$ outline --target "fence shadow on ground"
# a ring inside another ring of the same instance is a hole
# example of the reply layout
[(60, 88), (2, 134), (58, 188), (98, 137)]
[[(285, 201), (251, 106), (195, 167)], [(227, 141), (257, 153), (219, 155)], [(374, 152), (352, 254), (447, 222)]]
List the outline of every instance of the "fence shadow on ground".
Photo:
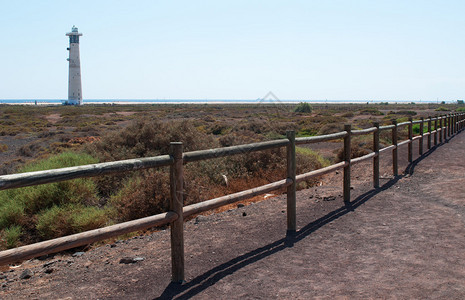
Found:
[(378, 188), (369, 191), (359, 196), (347, 205), (345, 205), (306, 225), (293, 234), (289, 234), (283, 238), (275, 241), (267, 245), (241, 255), (229, 261), (217, 266), (188, 282), (181, 284), (172, 282), (168, 285), (160, 296), (154, 299), (188, 299), (198, 294), (227, 276), (250, 264), (252, 264), (278, 252), (290, 247), (302, 240), (325, 225), (353, 211), (379, 193), (390, 188), (398, 182), (403, 177), (412, 175), (417, 164), (434, 152), (441, 144), (438, 144), (424, 153), (406, 167), (404, 173), (391, 179)]

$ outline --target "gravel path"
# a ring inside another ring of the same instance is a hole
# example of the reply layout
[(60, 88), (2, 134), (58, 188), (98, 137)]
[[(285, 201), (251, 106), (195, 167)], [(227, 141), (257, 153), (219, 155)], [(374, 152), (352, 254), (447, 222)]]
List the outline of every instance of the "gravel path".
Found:
[[(221, 213), (198, 217), (185, 224), (186, 282), (182, 285), (170, 284), (169, 230), (160, 231), (75, 254), (61, 254), (43, 261), (33, 259), (0, 274), (2, 282), (0, 297), (7, 299), (30, 298), (151, 299), (155, 298), (168, 299), (207, 299), (294, 298), (298, 299), (343, 297), (348, 298), (422, 298), (465, 299), (465, 161), (465, 134), (459, 134), (409, 166), (405, 160), (405, 149), (400, 150), (402, 172), (406, 167), (406, 173), (398, 178), (389, 178), (389, 154), (383, 154), (382, 187), (377, 190), (371, 189), (371, 183), (364, 181), (370, 178), (371, 164), (358, 164), (353, 171), (353, 206), (349, 209), (342, 205), (342, 187), (341, 174), (332, 174), (330, 184), (298, 192), (298, 231), (294, 237), (286, 237), (285, 195)], [(123, 257), (140, 258), (136, 262), (128, 264), (120, 263)], [(28, 279), (19, 279), (27, 268), (33, 276)]]

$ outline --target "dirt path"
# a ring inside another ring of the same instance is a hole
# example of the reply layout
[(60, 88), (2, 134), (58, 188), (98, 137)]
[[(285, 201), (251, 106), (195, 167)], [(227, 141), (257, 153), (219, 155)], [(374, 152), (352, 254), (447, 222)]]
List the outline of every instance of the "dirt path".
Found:
[[(341, 174), (331, 174), (336, 183), (298, 192), (298, 233), (292, 238), (286, 238), (285, 195), (240, 208), (188, 221), (185, 226), (186, 282), (182, 285), (170, 284), (169, 230), (162, 231), (100, 247), (74, 256), (61, 254), (47, 260), (30, 260), (18, 267), (0, 274), (2, 282), (0, 297), (7, 299), (30, 298), (151, 299), (155, 298), (206, 299), (295, 298), (299, 299), (344, 297), (351, 298), (421, 298), (465, 299), (465, 161), (465, 134), (461, 133), (408, 167), (405, 157), (405, 149), (400, 150), (402, 172), (407, 166), (407, 174), (394, 179), (382, 179), (382, 189), (374, 190), (368, 180), (372, 164), (357, 165), (353, 172), (353, 205), (351, 210), (342, 206)], [(390, 174), (389, 160), (390, 154), (382, 155), (383, 166), (381, 174)], [(130, 264), (119, 263), (122, 257), (140, 257), (140, 261)], [(26, 268), (34, 273), (30, 279), (18, 279)]]

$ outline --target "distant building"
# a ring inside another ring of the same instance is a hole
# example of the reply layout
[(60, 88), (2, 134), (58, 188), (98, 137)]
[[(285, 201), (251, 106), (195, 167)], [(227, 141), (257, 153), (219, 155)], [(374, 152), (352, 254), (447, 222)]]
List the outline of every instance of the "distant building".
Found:
[(69, 36), (70, 43), (67, 49), (69, 52), (69, 58), (67, 59), (69, 62), (69, 70), (68, 93), (68, 101), (64, 100), (62, 104), (69, 105), (82, 105), (83, 101), (82, 100), (81, 72), (80, 64), (79, 45), (79, 38), (83, 34), (78, 32), (78, 28), (73, 25), (72, 31), (66, 34), (66, 36)]

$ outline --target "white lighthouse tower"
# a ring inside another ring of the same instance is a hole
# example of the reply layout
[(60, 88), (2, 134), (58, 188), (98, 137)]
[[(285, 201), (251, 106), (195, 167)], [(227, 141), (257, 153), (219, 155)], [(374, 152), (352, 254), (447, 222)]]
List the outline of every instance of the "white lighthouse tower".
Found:
[(69, 58), (67, 59), (69, 62), (69, 72), (68, 95), (68, 101), (65, 101), (64, 104), (75, 105), (82, 105), (82, 97), (81, 74), (80, 62), (79, 47), (79, 36), (82, 36), (82, 33), (79, 33), (77, 27), (73, 26), (72, 31), (66, 34), (66, 36), (69, 36), (70, 42), (68, 50), (69, 50)]

